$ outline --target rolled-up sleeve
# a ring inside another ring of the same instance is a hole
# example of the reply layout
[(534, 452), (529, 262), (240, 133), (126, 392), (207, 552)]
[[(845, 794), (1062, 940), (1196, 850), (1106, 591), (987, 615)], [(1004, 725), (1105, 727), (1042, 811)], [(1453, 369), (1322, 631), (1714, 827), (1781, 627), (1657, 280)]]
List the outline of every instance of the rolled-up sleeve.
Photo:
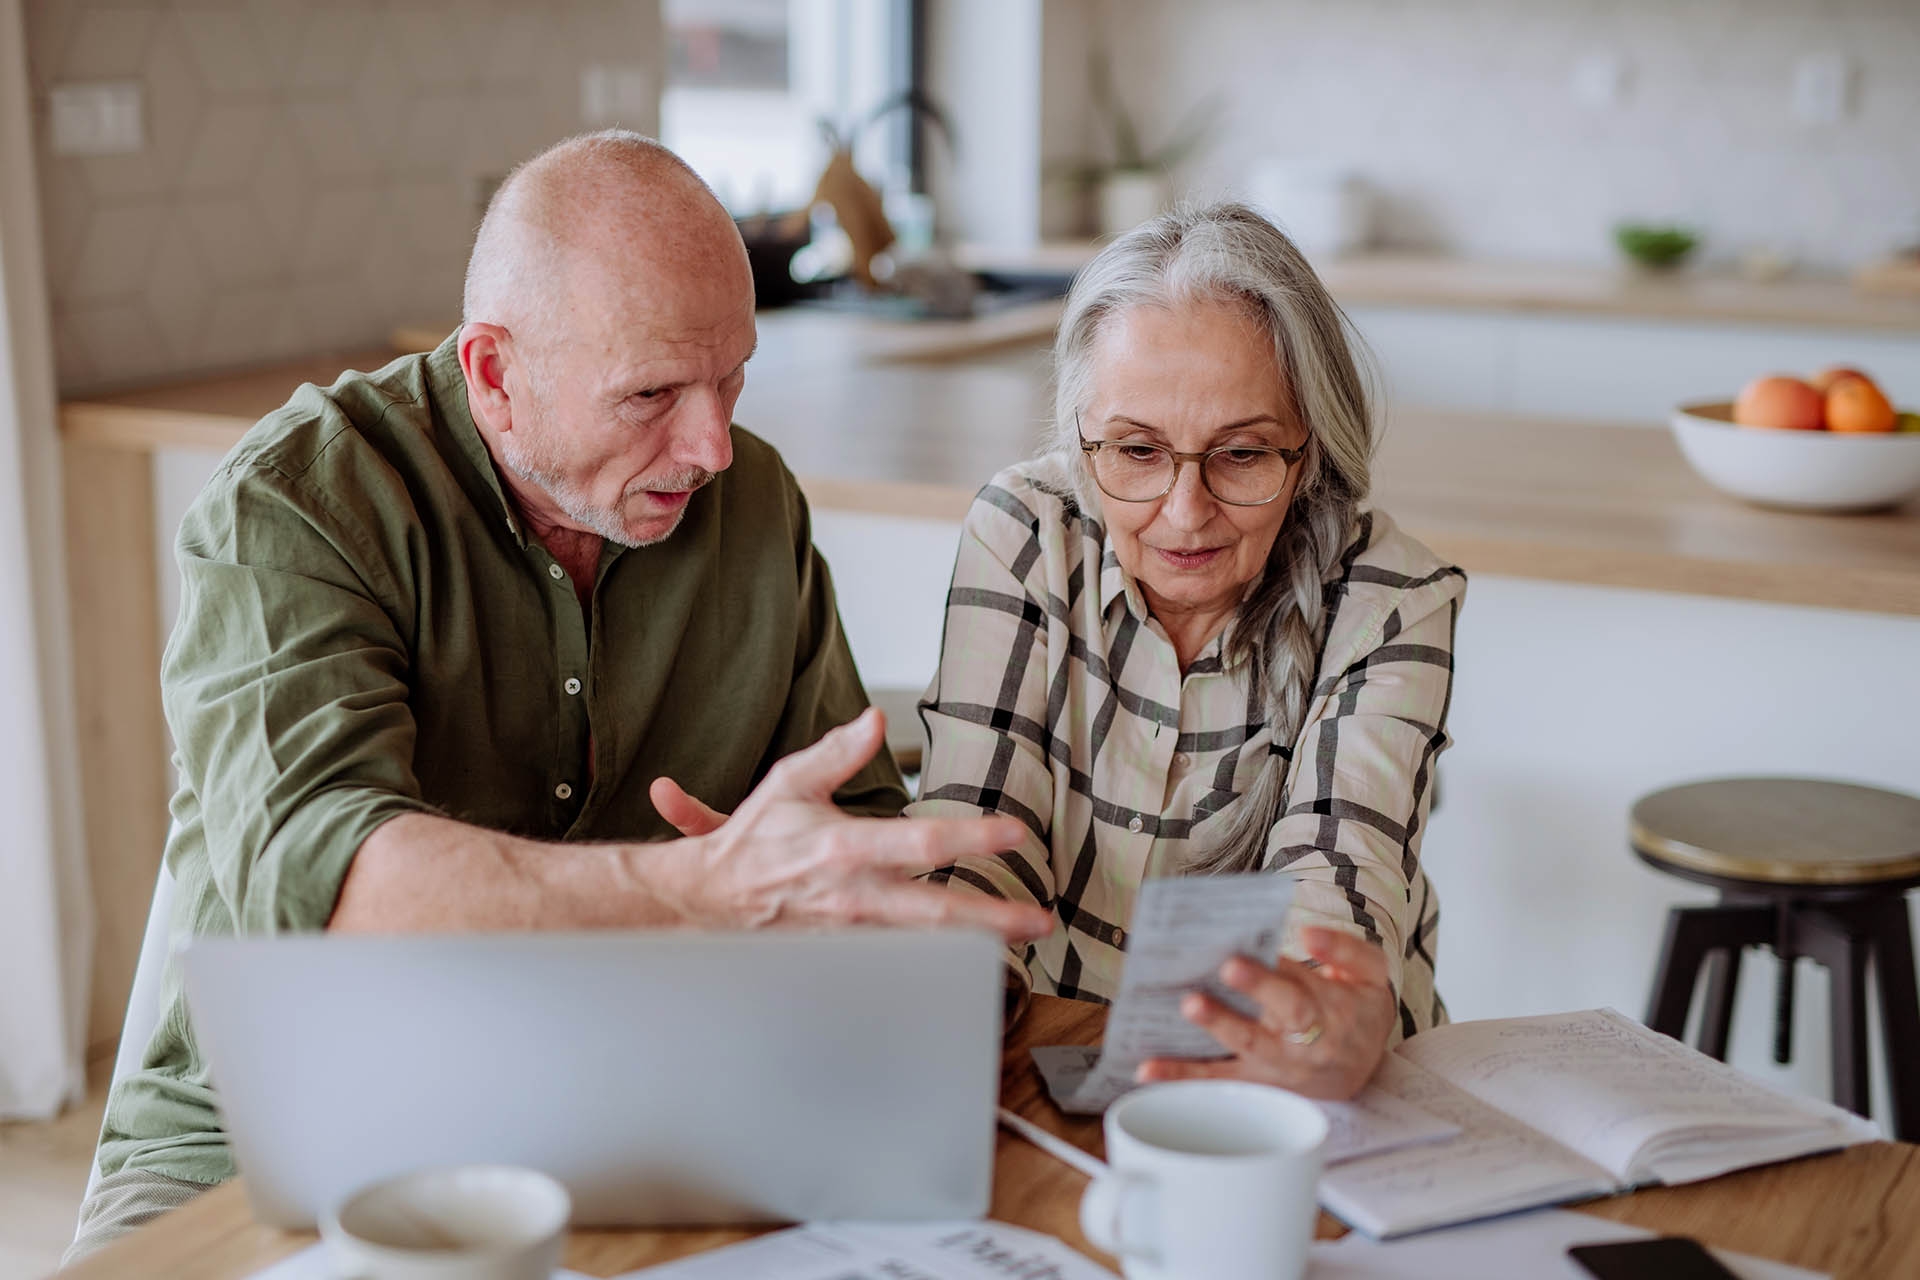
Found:
[(269, 468), (232, 466), (218, 475), (188, 514), (177, 545), (182, 589), (179, 617), (163, 661), (164, 701), (184, 782), (196, 798), (211, 878), (240, 932), (323, 929), (355, 853), (375, 828), (398, 814), (428, 810), (413, 769), (415, 725), (409, 705), (409, 652), (395, 617), (399, 592), (368, 547), (354, 545), (353, 524), (334, 518), (321, 494)]
[[(975, 501), (963, 528), (948, 598), (939, 668), (920, 706), (928, 744), (918, 800), (906, 810), (912, 816), (941, 817), (1003, 815), (1018, 819), (1026, 829), (1018, 847), (993, 856), (967, 858), (932, 873), (929, 879), (955, 889), (1053, 908), (1055, 895), (1049, 840), (1055, 791), (1048, 758), (1049, 615), (1014, 565), (1034, 559), (1027, 549), (1033, 533), (1017, 526), (1008, 512), (984, 498)], [(1009, 952), (1009, 963), (1022, 983), (1030, 983), (1027, 948)]]
[[(1393, 991), (1403, 1006), (1402, 1021), (1427, 1022), (1437, 910), (1418, 860), (1432, 798), (1435, 760), (1449, 743), (1446, 722), (1452, 686), (1455, 623), (1465, 590), (1465, 578), (1449, 568), (1402, 592), (1354, 659), (1341, 670), (1323, 671), (1296, 749), (1283, 817), (1270, 832), (1265, 865), (1286, 871), (1297, 882), (1293, 923), (1331, 927), (1366, 937), (1384, 947)], [(1405, 983), (1417, 974), (1426, 990), (1410, 992)]]

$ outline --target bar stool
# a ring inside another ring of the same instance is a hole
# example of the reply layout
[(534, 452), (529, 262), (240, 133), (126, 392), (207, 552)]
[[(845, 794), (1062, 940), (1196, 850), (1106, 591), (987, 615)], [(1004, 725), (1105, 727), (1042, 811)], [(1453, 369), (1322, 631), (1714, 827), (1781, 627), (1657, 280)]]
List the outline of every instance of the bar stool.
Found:
[(1866, 976), (1871, 962), (1879, 999), (1895, 1138), (1920, 1141), (1920, 1012), (1906, 890), (1920, 883), (1920, 798), (1860, 785), (1796, 778), (1730, 778), (1677, 786), (1643, 796), (1631, 808), (1630, 845), (1642, 860), (1661, 871), (1719, 889), (1718, 905), (1671, 908), (1646, 1022), (1655, 1030), (1681, 1039), (1699, 970), (1708, 970), (1699, 1049), (1724, 1060), (1743, 947), (1768, 946), (1779, 959), (1773, 1057), (1782, 1065), (1790, 1061), (1794, 958), (1804, 955), (1827, 968), (1832, 993), (1830, 1023), (1834, 1102), (1864, 1116), (1869, 1108)]

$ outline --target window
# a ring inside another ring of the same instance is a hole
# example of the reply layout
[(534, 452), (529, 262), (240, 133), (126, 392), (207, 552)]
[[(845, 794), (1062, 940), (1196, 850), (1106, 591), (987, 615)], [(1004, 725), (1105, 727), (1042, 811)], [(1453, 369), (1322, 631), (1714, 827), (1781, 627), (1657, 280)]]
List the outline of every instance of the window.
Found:
[[(686, 159), (736, 215), (795, 208), (805, 204), (828, 155), (818, 122), (823, 118), (849, 128), (910, 83), (914, 4), (909, 0), (665, 0), (664, 15), (669, 46), (667, 81), (661, 104), (661, 140)], [(910, 118), (897, 111), (861, 135), (854, 155), (860, 172), (882, 191), (907, 190), (911, 181)]]

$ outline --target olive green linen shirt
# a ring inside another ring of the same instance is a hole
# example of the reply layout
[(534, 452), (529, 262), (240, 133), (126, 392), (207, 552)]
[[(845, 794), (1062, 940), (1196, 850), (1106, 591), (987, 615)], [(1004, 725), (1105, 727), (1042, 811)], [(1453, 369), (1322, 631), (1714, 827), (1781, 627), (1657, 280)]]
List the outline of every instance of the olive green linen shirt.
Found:
[[(654, 547), (603, 549), (589, 606), (584, 608), (568, 575), (518, 518), (473, 422), (452, 338), (431, 353), (403, 358), (372, 374), (346, 373), (329, 389), (307, 385), (244, 436), (188, 512), (177, 543), (183, 596), (161, 675), (179, 774), (167, 859), (178, 884), (172, 934), (262, 934), (325, 928), (353, 856), (376, 826), (402, 813), (428, 812), (545, 841), (656, 840), (676, 834), (649, 803), (647, 786), (664, 773), (722, 811), (734, 809), (777, 759), (807, 745), (866, 706), (801, 492), (771, 446), (734, 427), (734, 465), (692, 497), (679, 530)], [(201, 1184), (235, 1172), (173, 964), (164, 978), (164, 1012), (139, 1072), (111, 1094), (98, 1159), (102, 1172), (140, 1168)], [(852, 811), (894, 815), (907, 801), (897, 768), (884, 752), (836, 795)]]

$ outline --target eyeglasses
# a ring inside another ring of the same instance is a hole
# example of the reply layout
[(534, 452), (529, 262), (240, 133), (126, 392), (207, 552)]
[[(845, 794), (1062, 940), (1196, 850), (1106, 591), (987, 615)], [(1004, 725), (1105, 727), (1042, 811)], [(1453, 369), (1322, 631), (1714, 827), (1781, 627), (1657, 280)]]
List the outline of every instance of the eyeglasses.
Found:
[(1305, 447), (1227, 446), (1196, 453), (1178, 452), (1163, 446), (1135, 441), (1087, 441), (1076, 414), (1076, 431), (1098, 488), (1109, 497), (1126, 502), (1148, 502), (1164, 496), (1176, 485), (1182, 464), (1198, 463), (1203, 484), (1212, 497), (1231, 506), (1263, 506), (1277, 499), (1284, 490), (1289, 470), (1305, 456)]

